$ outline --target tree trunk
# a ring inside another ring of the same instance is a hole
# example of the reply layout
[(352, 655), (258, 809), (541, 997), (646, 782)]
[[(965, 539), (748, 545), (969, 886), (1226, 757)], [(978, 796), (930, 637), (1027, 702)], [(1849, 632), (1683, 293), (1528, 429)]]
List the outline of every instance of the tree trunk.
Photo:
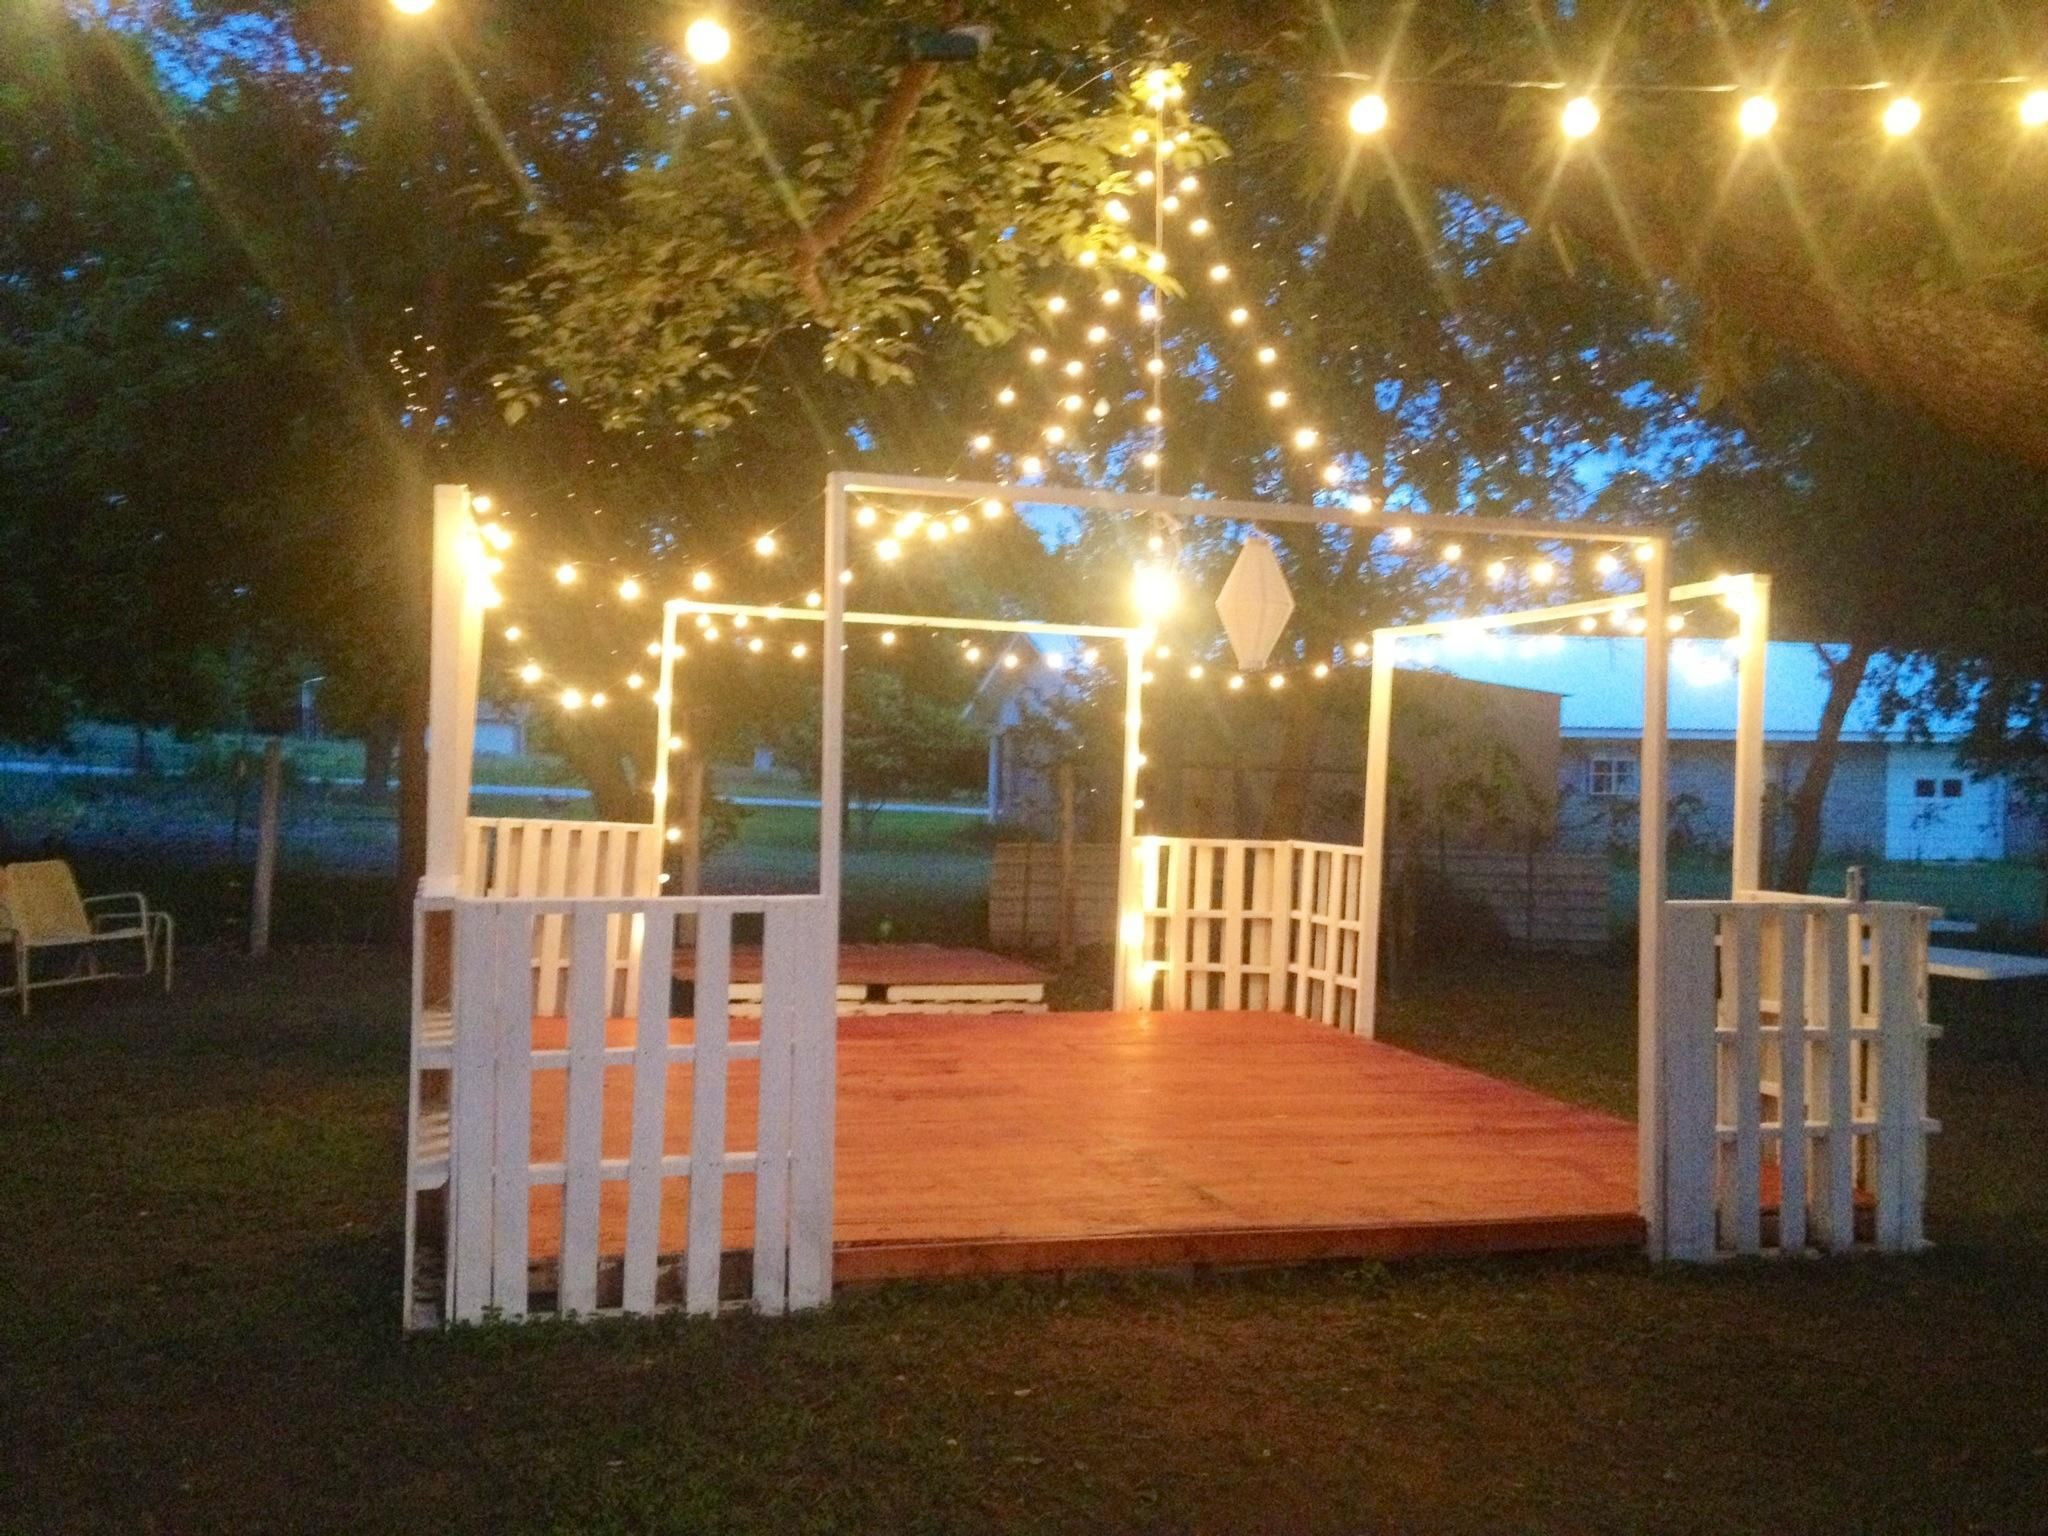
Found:
[(651, 814), (651, 801), (645, 788), (637, 782), (615, 740), (593, 722), (583, 719), (570, 721), (559, 734), (564, 757), (591, 791), (598, 819), (646, 824)]
[(381, 804), (389, 799), (391, 774), (398, 737), (396, 727), (391, 721), (380, 718), (371, 722), (365, 731), (363, 781), (360, 792), (363, 800)]
[(1841, 734), (1848, 712), (1863, 682), (1875, 648), (1866, 642), (1856, 641), (1841, 660), (1830, 664), (1830, 688), (1810, 757), (1796, 790), (1788, 801), (1793, 831), (1777, 880), (1779, 890), (1806, 893), (1822, 846), (1824, 802), (1838, 758)]

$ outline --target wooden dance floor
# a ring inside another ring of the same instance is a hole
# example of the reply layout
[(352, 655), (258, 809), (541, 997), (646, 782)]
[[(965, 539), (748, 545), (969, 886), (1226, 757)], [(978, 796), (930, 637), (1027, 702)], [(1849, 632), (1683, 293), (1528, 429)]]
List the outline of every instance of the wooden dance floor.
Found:
[[(923, 1015), (840, 1020), (835, 1278), (842, 1283), (900, 1277), (1370, 1258), (1639, 1244), (1632, 1125), (1499, 1080), (1288, 1016), (1258, 1013), (1091, 1013), (1004, 1017)], [(533, 1158), (559, 1158), (562, 1143), (563, 1073), (535, 1073)], [(624, 1157), (630, 1133), (630, 1068), (607, 1069), (603, 1137), (606, 1157)], [(729, 1147), (752, 1147), (757, 1066), (731, 1063)], [(726, 1249), (751, 1246), (752, 1177), (729, 1175), (724, 1204)], [(533, 1257), (551, 1259), (560, 1248), (560, 1187), (533, 1191)], [(690, 1067), (670, 1067), (666, 1147), (677, 1154), (689, 1148)], [(661, 1251), (678, 1252), (686, 1225), (687, 1180), (671, 1179), (664, 1190)], [(602, 1251), (624, 1251), (625, 1187), (607, 1183), (600, 1209)], [(536, 1044), (562, 1045), (561, 1020), (540, 1020)], [(613, 1043), (629, 1042), (630, 1022), (613, 1022)], [(671, 1038), (688, 1039), (689, 1021), (676, 1020)]]

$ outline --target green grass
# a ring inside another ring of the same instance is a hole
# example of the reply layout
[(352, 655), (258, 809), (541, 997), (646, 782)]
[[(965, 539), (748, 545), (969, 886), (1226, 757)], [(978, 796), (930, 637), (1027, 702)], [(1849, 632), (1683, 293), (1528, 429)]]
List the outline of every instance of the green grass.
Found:
[[(950, 1284), (850, 1293), (813, 1318), (398, 1334), (404, 968), (390, 951), (295, 951), (266, 969), (202, 954), (175, 999), (111, 987), (44, 996), (30, 1025), (0, 1025), (0, 1414), (0, 1529), (29, 1531), (867, 1532), (1012, 1531), (2017, 1531), (2048, 1528), (2048, 1073), (2041, 1054), (1984, 1062), (1945, 1040), (1936, 1059), (1930, 1256), (1656, 1270), (1627, 1257), (1026, 1284)], [(1394, 1006), (1390, 1037), (1611, 1105), (1627, 1103), (1628, 985), (1619, 970), (1506, 966), (1412, 982)]]

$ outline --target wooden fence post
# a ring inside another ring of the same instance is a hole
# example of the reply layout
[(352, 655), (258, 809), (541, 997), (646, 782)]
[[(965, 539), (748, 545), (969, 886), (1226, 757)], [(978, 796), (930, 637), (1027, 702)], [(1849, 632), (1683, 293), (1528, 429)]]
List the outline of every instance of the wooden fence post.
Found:
[(253, 884), (249, 943), (252, 956), (261, 958), (267, 955), (270, 941), (271, 916), (281, 817), (282, 765), (281, 741), (273, 736), (266, 744), (264, 753), (256, 860)]

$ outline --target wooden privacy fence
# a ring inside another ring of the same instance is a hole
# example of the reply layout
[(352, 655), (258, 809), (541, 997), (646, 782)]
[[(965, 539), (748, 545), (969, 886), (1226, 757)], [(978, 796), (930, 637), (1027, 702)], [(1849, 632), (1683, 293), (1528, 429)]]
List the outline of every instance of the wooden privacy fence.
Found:
[(1927, 1117), (1927, 945), (1932, 909), (1896, 903), (1861, 903), (1753, 891), (1732, 902), (1667, 902), (1660, 1015), (1664, 1250), (1673, 1258), (1846, 1249), (1862, 1244), (1895, 1253), (1921, 1247), (1928, 1133), (1938, 1128)]
[[(408, 1320), (641, 1313), (672, 1305), (710, 1313), (733, 1291), (767, 1313), (819, 1305), (830, 1298), (834, 1095), (833, 950), (823, 896), (734, 898), (494, 898), (421, 901), (423, 924), (445, 913), (453, 935), (445, 997), (417, 999), (407, 1233)], [(734, 917), (762, 917), (764, 996), (757, 1040), (731, 1038), (727, 1000)], [(670, 1000), (676, 924), (687, 917), (696, 921), (696, 1018), (672, 1028)], [(546, 1017), (547, 974), (534, 968), (536, 931), (552, 920), (564, 935), (563, 1018)], [(730, 1086), (737, 1063), (758, 1076), (753, 1146), (735, 1148)], [(609, 995), (619, 926), (631, 932), (630, 1002), (619, 1017)], [(727, 1280), (727, 1233), (750, 1231), (751, 1273), (742, 1283)], [(729, 1179), (751, 1180), (751, 1220), (727, 1211)], [(687, 1212), (664, 1241), (663, 1206)], [(686, 1201), (664, 1199), (687, 1180)], [(439, 1307), (421, 1308), (422, 1293), (435, 1293)]]
[[(472, 817), (465, 822), (461, 882), (462, 894), (475, 897), (522, 898), (654, 896), (658, 893), (662, 843), (658, 827), (632, 823)], [(551, 912), (543, 916), (533, 937), (538, 1013), (561, 1013), (568, 962), (563, 917)], [(623, 1012), (634, 944), (630, 927), (614, 918), (608, 928), (607, 951), (612, 957), (611, 1008)]]
[(1121, 961), (1134, 980), (1137, 1006), (1171, 1010), (1270, 1010), (1287, 1012), (1349, 1030), (1358, 1026), (1362, 850), (1318, 843), (1147, 837), (1138, 844), (1137, 904)]

